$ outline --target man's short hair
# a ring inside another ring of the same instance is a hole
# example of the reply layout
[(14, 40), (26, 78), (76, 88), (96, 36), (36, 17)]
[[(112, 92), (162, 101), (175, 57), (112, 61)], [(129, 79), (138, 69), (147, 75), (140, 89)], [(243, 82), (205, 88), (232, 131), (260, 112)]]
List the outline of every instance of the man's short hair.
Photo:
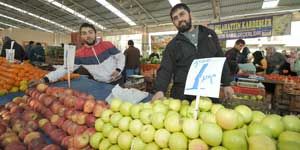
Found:
[(35, 44), (41, 46), (41, 45), (42, 44), (38, 42), (38, 43)]
[(29, 41), (29, 45), (35, 44), (34, 43), (34, 41)]
[(243, 39), (239, 39), (234, 43), (237, 45), (241, 44), (245, 45), (245, 41)]
[(92, 28), (96, 34), (96, 30), (95, 27), (91, 24), (87, 23), (83, 23), (80, 27), (79, 32), (81, 33), (82, 28), (87, 27), (88, 28)]
[(133, 40), (129, 40), (128, 43), (128, 45), (133, 46), (134, 44)]
[(172, 16), (174, 12), (178, 10), (179, 9), (183, 9), (187, 11), (189, 14), (190, 12), (190, 8), (184, 3), (181, 3), (177, 4), (173, 7), (172, 8), (170, 12), (171, 21), (172, 20), (173, 20)]

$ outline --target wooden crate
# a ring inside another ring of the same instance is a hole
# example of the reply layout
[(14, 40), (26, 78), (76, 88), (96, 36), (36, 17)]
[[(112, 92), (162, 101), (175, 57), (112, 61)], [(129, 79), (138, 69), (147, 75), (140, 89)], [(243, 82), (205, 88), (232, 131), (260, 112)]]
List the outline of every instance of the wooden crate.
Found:
[(289, 105), (289, 110), (292, 111), (300, 112), (300, 96), (298, 95), (291, 95), (291, 101)]
[(230, 99), (225, 101), (224, 100), (223, 104), (228, 107), (233, 108), (236, 106), (241, 105), (245, 105), (252, 109), (253, 110), (257, 110), (265, 112), (269, 112), (271, 108), (271, 102), (269, 101), (264, 101), (266, 100), (260, 101), (249, 100), (241, 99)]

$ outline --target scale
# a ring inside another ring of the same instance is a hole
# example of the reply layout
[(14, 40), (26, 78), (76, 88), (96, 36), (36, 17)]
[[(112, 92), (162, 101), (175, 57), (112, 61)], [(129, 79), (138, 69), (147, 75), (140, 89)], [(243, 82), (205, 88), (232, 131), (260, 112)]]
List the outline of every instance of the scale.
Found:
[(261, 81), (255, 78), (246, 78), (240, 77), (238, 78), (237, 79), (237, 86), (243, 87), (254, 88), (264, 88), (264, 85), (260, 82)]

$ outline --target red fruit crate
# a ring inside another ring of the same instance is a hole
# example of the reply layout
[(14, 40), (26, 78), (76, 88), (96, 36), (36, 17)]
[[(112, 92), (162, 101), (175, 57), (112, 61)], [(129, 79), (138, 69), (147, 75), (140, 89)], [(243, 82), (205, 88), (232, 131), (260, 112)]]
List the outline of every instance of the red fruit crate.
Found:
[(236, 86), (232, 86), (233, 89), (235, 93), (242, 94), (258, 95), (266, 96), (265, 95), (265, 89), (263, 88), (251, 88)]

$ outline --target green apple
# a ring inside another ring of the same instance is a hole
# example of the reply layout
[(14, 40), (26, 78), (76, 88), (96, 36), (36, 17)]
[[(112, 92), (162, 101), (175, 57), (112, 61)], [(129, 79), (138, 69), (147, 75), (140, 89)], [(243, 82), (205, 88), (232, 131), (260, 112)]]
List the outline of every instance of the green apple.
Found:
[(160, 129), (156, 131), (154, 136), (154, 140), (158, 146), (162, 148), (166, 148), (168, 147), (168, 143), (170, 135), (171, 135), (169, 131), (165, 129)]
[(176, 99), (177, 100), (173, 99), (175, 100), (170, 100), (169, 107), (170, 110), (177, 111), (177, 113), (180, 109), (181, 105), (181, 101)]
[(210, 110), (212, 106), (212, 101), (208, 98), (202, 98), (204, 99), (200, 99), (199, 104), (200, 111), (205, 111), (206, 112)]
[(152, 109), (154, 113), (155, 112), (160, 112), (164, 114), (166, 114), (168, 112), (168, 108), (165, 104), (161, 103), (156, 103), (158, 104), (154, 104)]
[(143, 109), (152, 109), (152, 104), (150, 103), (143, 103)]
[(111, 145), (108, 150), (121, 150), (121, 148), (117, 145)]
[(222, 130), (217, 124), (213, 123), (203, 123), (200, 128), (200, 136), (203, 141), (207, 144), (211, 146), (217, 146), (221, 144), (222, 140), (223, 131)]
[(166, 117), (168, 117), (172, 115), (175, 115), (180, 116), (178, 112), (171, 110), (167, 112)]
[(218, 110), (224, 108), (224, 106), (220, 104), (213, 104), (211, 108), (211, 113), (216, 114)]
[(205, 123), (216, 123), (216, 119), (215, 115), (211, 113), (208, 113), (202, 118), (204, 124)]
[(191, 150), (208, 150), (209, 148), (209, 147), (205, 142), (200, 139), (194, 139), (190, 141), (189, 142), (188, 148), (189, 147), (188, 149)]
[(151, 116), (153, 112), (152, 109), (146, 108), (147, 109), (143, 109), (140, 113), (140, 120), (145, 124), (150, 124), (151, 122)]
[(186, 117), (187, 115), (187, 110), (189, 106), (190, 105), (182, 105), (180, 111), (179, 112), (182, 117)]
[(123, 102), (120, 107), (120, 113), (124, 116), (130, 116), (130, 111), (133, 104), (129, 102)]
[(189, 138), (193, 139), (198, 137), (199, 136), (199, 132), (200, 126), (197, 120), (191, 118), (187, 118), (183, 120), (183, 122), (182, 129), (184, 134)]
[(162, 103), (166, 105), (169, 106), (170, 102), (170, 100), (169, 99), (165, 99), (161, 102), (164, 102)]
[(132, 120), (129, 125), (129, 130), (134, 136), (138, 136), (140, 133), (142, 129), (143, 125), (143, 124), (140, 120), (136, 119), (134, 120)]
[(160, 150), (159, 146), (155, 143), (153, 141), (152, 143), (148, 143), (144, 148), (144, 150)]
[(143, 150), (146, 145), (139, 137), (134, 137), (132, 140), (132, 145), (131, 149), (136, 150)]
[(261, 122), (265, 117), (266, 116), (263, 112), (259, 111), (252, 111), (252, 115), (253, 119), (252, 117), (252, 122)]
[(154, 138), (155, 130), (153, 126), (148, 124), (146, 126), (145, 124), (142, 128), (140, 135), (141, 139), (146, 143), (148, 143), (152, 142)]
[(248, 106), (244, 105), (239, 105), (237, 106), (233, 109), (241, 114), (243, 118), (245, 123), (248, 123), (252, 121), (252, 111)]
[(96, 119), (95, 123), (95, 127), (96, 131), (102, 131), (103, 125), (104, 125), (104, 121), (100, 118)]
[(111, 124), (115, 127), (118, 127), (119, 122), (122, 117), (123, 117), (121, 113), (117, 112), (117, 113), (112, 114), (110, 118), (110, 120)]
[(160, 112), (156, 112), (152, 114), (151, 117), (151, 122), (154, 128), (155, 127), (157, 129), (163, 128), (164, 126), (164, 121), (165, 117), (164, 113)]
[(110, 105), (110, 109), (115, 112), (118, 112), (120, 109), (121, 103), (122, 105), (122, 100), (118, 98), (114, 98), (113, 100), (112, 98)]
[(118, 128), (113, 128), (110, 132), (108, 136), (108, 141), (109, 139), (110, 143), (115, 144), (117, 143), (117, 139), (120, 134), (121, 134), (121, 130)]
[(99, 145), (99, 150), (107, 150), (111, 145), (111, 144), (108, 139), (106, 139), (106, 138), (102, 140)]
[(181, 102), (181, 106), (185, 105), (189, 105), (189, 101), (187, 100), (182, 100)]
[(140, 117), (140, 112), (142, 108), (142, 106), (140, 105), (134, 105), (131, 107), (130, 114), (131, 112), (131, 117), (135, 119), (141, 118)]
[(180, 132), (176, 132), (172, 134), (171, 133), (168, 144), (170, 149), (173, 150), (180, 150), (187, 149), (188, 147), (188, 141), (187, 137), (182, 133)]
[(90, 138), (89, 142), (92, 148), (97, 149), (99, 148), (99, 145), (101, 141), (103, 138), (103, 134), (99, 132), (95, 132)]
[(122, 133), (121, 133), (118, 138), (118, 145), (119, 145), (121, 149), (130, 149), (132, 140), (133, 138), (133, 136), (130, 132), (126, 131)]
[(112, 110), (108, 109), (107, 109), (103, 111), (101, 115), (101, 119), (106, 123), (110, 121), (110, 118), (113, 113)]
[(129, 117), (124, 117), (120, 119), (118, 127), (120, 128), (118, 129), (121, 129), (123, 131), (128, 131), (130, 122), (131, 122), (131, 118)]
[(103, 125), (102, 132), (102, 133), (104, 137), (108, 137), (108, 136), (110, 132), (113, 128), (113, 127), (110, 123), (106, 123)]
[(171, 132), (178, 132), (182, 130), (182, 123), (181, 119), (179, 115), (170, 115), (166, 117), (164, 121), (164, 125), (167, 130)]

